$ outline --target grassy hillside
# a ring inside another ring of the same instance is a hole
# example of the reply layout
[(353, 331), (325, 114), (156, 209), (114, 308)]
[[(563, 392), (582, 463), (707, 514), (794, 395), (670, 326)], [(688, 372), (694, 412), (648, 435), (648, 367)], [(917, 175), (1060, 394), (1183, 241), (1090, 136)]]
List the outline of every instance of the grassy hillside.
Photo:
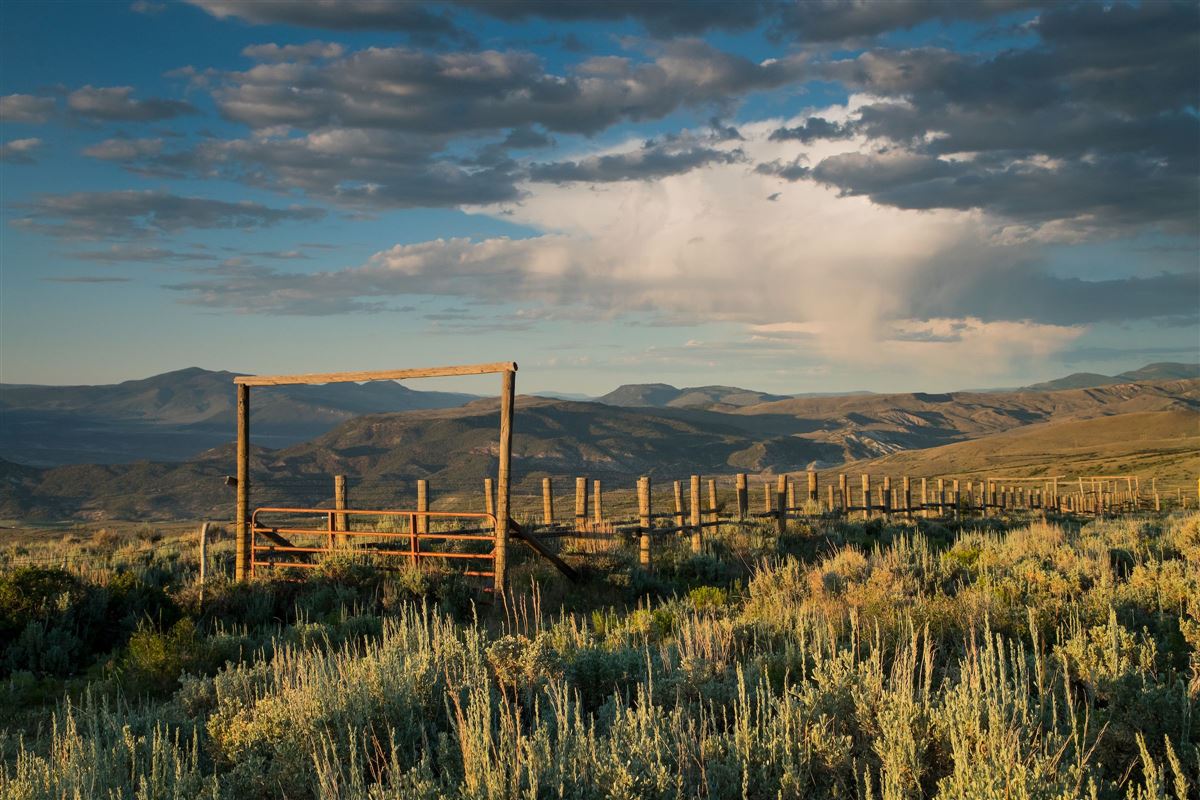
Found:
[(976, 439), (935, 448), (899, 453), (850, 465), (852, 469), (916, 475), (1009, 475), (1013, 476), (1127, 474), (1158, 478), (1160, 487), (1183, 485), (1192, 488), (1200, 470), (1200, 413), (1193, 411), (1139, 412), (1093, 419), (1037, 424)]

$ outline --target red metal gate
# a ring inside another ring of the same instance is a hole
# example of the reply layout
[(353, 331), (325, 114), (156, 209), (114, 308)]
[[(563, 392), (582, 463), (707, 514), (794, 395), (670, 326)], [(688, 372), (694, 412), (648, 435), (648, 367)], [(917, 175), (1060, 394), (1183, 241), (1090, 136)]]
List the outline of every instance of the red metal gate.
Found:
[[(319, 556), (336, 552), (350, 552), (409, 559), (414, 566), (424, 559), (446, 559), (482, 563), (462, 573), (469, 576), (494, 577), (494, 549), (476, 553), (422, 548), (422, 541), (440, 541), (446, 543), (479, 542), (495, 543), (496, 516), (492, 513), (271, 507), (257, 508), (251, 516), (251, 547), (250, 570), (252, 576), (260, 568), (319, 568)], [(398, 531), (354, 530), (349, 523), (351, 517), (396, 518), (407, 521), (406, 529)], [(476, 528), (429, 531), (430, 519), (480, 520), (483, 524)], [(315, 517), (322, 523), (321, 527), (303, 527), (303, 520)], [(280, 524), (267, 524), (262, 517), (277, 517)], [(298, 537), (306, 537), (303, 545), (292, 541)], [(408, 549), (397, 549), (406, 544)]]

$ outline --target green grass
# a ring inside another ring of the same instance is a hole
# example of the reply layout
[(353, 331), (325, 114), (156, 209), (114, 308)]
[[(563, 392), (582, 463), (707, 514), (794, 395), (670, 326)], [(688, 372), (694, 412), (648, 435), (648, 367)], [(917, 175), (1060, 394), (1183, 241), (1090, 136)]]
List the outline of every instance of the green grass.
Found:
[[(363, 560), (339, 555), (303, 581), (211, 582), (200, 596), (191, 536), (76, 531), (24, 541), (25, 557), (67, 553), (68, 569), (15, 565), (0, 569), (0, 798), (925, 798), (1190, 798), (1200, 785), (1200, 514), (1102, 521), (976, 520), (951, 529), (934, 523), (803, 523), (776, 537), (771, 526), (718, 529), (697, 558), (682, 540), (658, 543), (654, 573), (637, 569), (635, 548), (615, 543), (575, 559), (585, 572), (584, 586), (572, 586), (518, 548), (510, 598), (491, 605), (452, 573), (383, 573)], [(217, 563), (227, 564), (230, 542), (215, 544)]]

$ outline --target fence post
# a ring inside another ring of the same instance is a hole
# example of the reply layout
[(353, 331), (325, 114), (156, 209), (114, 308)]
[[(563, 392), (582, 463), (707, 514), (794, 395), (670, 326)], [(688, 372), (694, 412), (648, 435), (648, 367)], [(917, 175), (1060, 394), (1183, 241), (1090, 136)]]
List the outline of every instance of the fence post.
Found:
[(596, 525), (600, 525), (603, 521), (602, 490), (601, 480), (596, 478), (593, 482), (593, 506), (593, 520)]
[(778, 506), (779, 506), (776, 518), (776, 523), (777, 533), (782, 536), (786, 530), (786, 525), (788, 514), (788, 507), (786, 502), (789, 489), (791, 483), (786, 475), (779, 475), (777, 479), (776, 491)]
[[(417, 496), (417, 506), (416, 510), (419, 512), (426, 512), (429, 510), (428, 483), (427, 479), (418, 479), (416, 484)], [(416, 517), (416, 534), (425, 534), (429, 532), (429, 518), (421, 514)]]
[(841, 500), (841, 505), (843, 513), (848, 516), (850, 504), (849, 497), (847, 490), (847, 477), (845, 473), (839, 473), (838, 478), (838, 489)]
[(716, 479), (708, 479), (709, 509), (711, 513), (711, 522), (715, 523), (719, 522), (718, 500), (717, 496)]
[(871, 479), (869, 474), (863, 473), (861, 476), (861, 484), (864, 512), (864, 519), (869, 519), (871, 516)]
[(886, 520), (890, 521), (892, 506), (891, 497), (892, 493), (891, 480), (890, 476), (883, 477), (883, 483), (881, 491), (882, 509)]
[(815, 469), (809, 469), (807, 472), (807, 488), (808, 500), (813, 503), (819, 502), (818, 481), (818, 475)]
[(575, 527), (578, 532), (582, 530), (586, 527), (588, 501), (587, 494), (587, 477), (577, 477), (576, 482), (575, 505)]
[(651, 565), (651, 545), (650, 532), (652, 523), (651, 490), (651, 480), (649, 476), (645, 476), (638, 479), (637, 489), (639, 510), (639, 563), (642, 568), (648, 569)]
[(911, 488), (910, 478), (906, 475), (902, 477), (902, 492), (906, 518), (910, 520), (913, 516)]
[(768, 481), (764, 481), (763, 486), (764, 491), (763, 495), (764, 499), (764, 510), (765, 514), (770, 515), (773, 509), (772, 496), (772, 489)]
[(827, 507), (829, 512), (832, 513), (836, 510), (835, 501), (835, 490), (833, 484), (827, 484)]
[(736, 500), (738, 519), (745, 519), (748, 512), (748, 486), (747, 475), (739, 472), (736, 476)]
[(247, 579), (251, 574), (252, 540), (250, 512), (249, 442), (250, 386), (243, 384), (237, 384), (236, 392), (237, 398), (237, 478), (235, 515), (236, 529), (235, 580), (240, 581)]
[(203, 522), (200, 527), (199, 532), (199, 583), (203, 586), (206, 580), (207, 566), (207, 554), (208, 538), (210, 522)]
[(694, 555), (702, 553), (701, 516), (701, 480), (699, 475), (692, 475), (690, 479), (690, 492), (689, 496), (691, 523), (691, 549)]
[(928, 479), (922, 476), (921, 481), (921, 490), (920, 494), (921, 504), (921, 514), (922, 518), (929, 518), (928, 499)]
[(485, 509), (486, 513), (495, 515), (495, 509), (494, 490), (493, 479), (489, 478), (484, 478)]
[(797, 510), (795, 486), (795, 481), (789, 478), (786, 482), (787, 505), (786, 503), (787, 513), (795, 513)]
[(673, 482), (675, 513), (675, 526), (681, 533), (684, 527), (684, 517), (682, 483), (677, 480)]
[[(348, 508), (346, 475), (336, 475), (334, 479), (334, 499), (335, 509), (344, 510)], [(344, 532), (348, 530), (348, 518), (346, 514), (335, 514), (334, 523), (335, 530), (341, 532), (336, 534), (335, 541), (338, 547), (346, 547), (349, 543), (349, 536)]]
[(961, 500), (959, 479), (953, 479), (952, 484), (954, 511), (954, 517), (956, 520), (960, 518), (960, 506)]
[(554, 513), (552, 480), (549, 476), (542, 479), (543, 511), (543, 517), (545, 526), (552, 526), (554, 523)]
[(509, 533), (510, 503), (511, 497), (510, 480), (515, 394), (515, 364), (514, 369), (506, 370), (502, 375), (500, 403), (500, 422), (497, 478), (496, 515), (497, 524), (494, 547), (494, 595), (499, 596), (506, 590), (507, 546)]

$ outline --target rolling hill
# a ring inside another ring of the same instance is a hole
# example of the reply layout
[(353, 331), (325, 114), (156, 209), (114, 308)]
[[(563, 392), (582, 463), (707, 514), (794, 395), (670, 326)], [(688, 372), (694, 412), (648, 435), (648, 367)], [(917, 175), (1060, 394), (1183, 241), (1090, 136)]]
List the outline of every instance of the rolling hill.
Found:
[[(1171, 381), (1052, 392), (913, 394), (791, 398), (739, 408), (733, 413), (686, 407), (624, 407), (523, 396), (517, 402), (513, 471), (522, 491), (532, 491), (540, 477), (584, 475), (627, 483), (643, 473), (667, 480), (697, 472), (710, 475), (804, 470), (810, 465), (829, 467), (883, 455), (914, 458), (933, 453), (975, 453), (977, 462), (1008, 435), (1020, 440), (1013, 465), (1031, 469), (1040, 456), (1066, 449), (1063, 425), (1075, 425), (1093, 440), (1154, 451), (1153, 441), (1162, 441), (1171, 455), (1196, 442), (1170, 434), (1148, 439), (1137, 434), (1151, 422), (1178, 430), (1200, 424), (1200, 381)], [(256, 430), (252, 464), (256, 503), (312, 504), (328, 501), (333, 474), (350, 475), (359, 501), (394, 505), (417, 478), (429, 478), (438, 491), (478, 491), (483, 477), (495, 474), (499, 407), (489, 398), (452, 408), (356, 416), (310, 441), (279, 449), (262, 448)], [(0, 466), (0, 518), (227, 518), (233, 495), (221, 480), (235, 468), (231, 444), (226, 444), (185, 462), (62, 466), (44, 470), (7, 463)], [(910, 464), (913, 474), (973, 470), (969, 460)], [(1086, 445), (1074, 459), (1085, 464)]]
[(1113, 376), (1091, 373), (1076, 373), (1057, 379), (1028, 386), (1025, 390), (1042, 391), (1054, 391), (1064, 389), (1089, 388), (1124, 383), (1195, 379), (1200, 378), (1200, 364), (1191, 364), (1171, 362), (1157, 362)]
[(731, 410), (777, 400), (787, 399), (787, 395), (775, 395), (731, 386), (708, 386), (679, 388), (666, 384), (625, 384), (595, 400), (601, 404), (626, 407), (681, 408), (701, 408), (713, 410)]
[(976, 439), (923, 450), (909, 451), (847, 465), (846, 470), (880, 472), (896, 475), (953, 475), (962, 477), (1064, 475), (1068, 476), (1130, 474), (1156, 478), (1162, 488), (1181, 485), (1193, 490), (1196, 476), (1200, 473), (1200, 412), (1187, 410), (1135, 412), (1082, 420), (1040, 423)]
[[(232, 381), (237, 373), (190, 368), (141, 379), (100, 386), (30, 386), (0, 385), (0, 457), (32, 465), (52, 466), (73, 463), (126, 463), (142, 459), (181, 460), (228, 441), (234, 429), (235, 397)], [(477, 398), (473, 395), (416, 391), (391, 381), (360, 384), (264, 387), (254, 393), (253, 424), (264, 444), (281, 447), (310, 439), (355, 416), (369, 413), (458, 406)]]

